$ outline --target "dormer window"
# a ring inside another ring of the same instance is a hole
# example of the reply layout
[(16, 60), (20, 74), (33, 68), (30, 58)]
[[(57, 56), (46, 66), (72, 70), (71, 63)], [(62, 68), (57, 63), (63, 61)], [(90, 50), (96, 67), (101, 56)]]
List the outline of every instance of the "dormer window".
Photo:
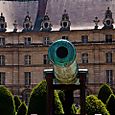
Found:
[(67, 14), (66, 10), (64, 10), (64, 15), (63, 13), (62, 18), (60, 22), (60, 27), (61, 25), (60, 31), (69, 31), (70, 29), (71, 21), (70, 23), (68, 12)]
[(52, 29), (52, 25), (50, 21), (50, 19), (48, 15), (48, 13), (46, 13), (42, 20), (41, 25), (41, 31), (51, 31)]

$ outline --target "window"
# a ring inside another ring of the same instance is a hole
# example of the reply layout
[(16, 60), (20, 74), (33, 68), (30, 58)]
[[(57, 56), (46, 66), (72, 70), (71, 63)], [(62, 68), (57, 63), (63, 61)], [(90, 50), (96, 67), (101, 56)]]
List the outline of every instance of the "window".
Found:
[(105, 39), (106, 43), (112, 43), (112, 35), (105, 35)]
[(114, 84), (113, 83), (113, 70), (106, 70), (106, 78), (107, 78), (106, 82), (110, 85)]
[(31, 45), (31, 37), (28, 37), (24, 38), (24, 44), (27, 45)]
[(49, 62), (48, 55), (46, 54), (44, 55), (43, 56), (43, 60), (44, 58), (43, 63), (45, 64), (49, 64), (50, 60)]
[(22, 96), (23, 100), (23, 102), (24, 100), (27, 106), (29, 103), (29, 99), (31, 90), (29, 89), (25, 89), (22, 94), (23, 98)]
[(30, 92), (26, 92), (24, 95), (24, 100), (27, 106), (28, 104), (29, 106), (29, 102)]
[(0, 55), (0, 65), (5, 65), (5, 56), (4, 55)]
[(31, 56), (29, 55), (25, 55), (24, 57), (24, 61), (25, 65), (30, 65), (31, 63)]
[(50, 41), (50, 38), (48, 37), (44, 37), (43, 41), (44, 45), (49, 45)]
[(112, 63), (112, 54), (113, 53), (110, 52), (106, 53), (106, 63)]
[(88, 36), (87, 35), (83, 35), (82, 37), (81, 35), (82, 43), (88, 43)]
[(68, 37), (69, 36), (62, 36), (62, 39), (69, 40)]
[(5, 38), (4, 37), (0, 37), (0, 46), (6, 45), (5, 44)]
[(31, 85), (31, 72), (26, 72), (24, 73), (25, 75), (25, 85)]
[(0, 85), (5, 85), (5, 72), (0, 72)]
[(83, 53), (82, 56), (82, 63), (88, 63), (88, 54), (87, 53)]

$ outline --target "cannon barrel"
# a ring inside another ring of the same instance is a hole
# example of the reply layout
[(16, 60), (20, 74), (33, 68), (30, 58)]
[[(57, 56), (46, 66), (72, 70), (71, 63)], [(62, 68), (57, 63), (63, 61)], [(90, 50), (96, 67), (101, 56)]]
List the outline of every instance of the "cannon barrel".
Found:
[(54, 67), (54, 74), (57, 79), (60, 83), (67, 83), (65, 84), (75, 83), (77, 79), (76, 75), (78, 72), (78, 66), (76, 62), (76, 50), (73, 44), (67, 40), (61, 39), (56, 41), (49, 47), (48, 52), (48, 54), (49, 60), (53, 63)]

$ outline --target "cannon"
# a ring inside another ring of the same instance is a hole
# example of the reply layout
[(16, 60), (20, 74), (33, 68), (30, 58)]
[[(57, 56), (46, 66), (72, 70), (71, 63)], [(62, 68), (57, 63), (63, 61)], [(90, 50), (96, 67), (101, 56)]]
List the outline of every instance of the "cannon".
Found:
[(54, 73), (56, 80), (60, 83), (68, 84), (75, 83), (77, 80), (77, 76), (76, 78), (78, 71), (78, 66), (76, 60), (76, 50), (73, 44), (67, 40), (61, 39), (60, 39), (56, 41), (49, 47), (48, 51), (48, 55), (49, 59), (53, 64), (53, 67)]

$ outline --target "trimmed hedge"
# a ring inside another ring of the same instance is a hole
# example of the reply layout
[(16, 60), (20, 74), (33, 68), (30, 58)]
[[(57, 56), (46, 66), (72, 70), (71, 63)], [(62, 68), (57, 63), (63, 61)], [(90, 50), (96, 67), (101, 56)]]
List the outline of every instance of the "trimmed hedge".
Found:
[(62, 104), (59, 98), (57, 91), (55, 89), (54, 94), (54, 113), (57, 114), (63, 114), (64, 113)]
[(21, 101), (19, 97), (20, 96), (15, 95), (17, 96), (14, 96), (14, 99), (16, 111), (17, 111), (20, 105), (21, 105)]
[(25, 103), (26, 102), (22, 102), (18, 109), (17, 114), (18, 115), (27, 115), (27, 107)]
[(104, 103), (95, 96), (93, 95), (89, 95), (91, 96), (87, 96), (86, 99), (86, 113), (89, 115), (99, 114), (106, 115), (110, 115), (105, 106)]
[(113, 93), (111, 89), (107, 84), (103, 84), (100, 88), (98, 95), (98, 99), (100, 99), (105, 105), (106, 103), (106, 102), (110, 95), (113, 94)]
[[(47, 106), (46, 102), (47, 104), (47, 89), (46, 91), (47, 84), (45, 80), (41, 82), (34, 88), (33, 89), (31, 93), (29, 104), (28, 111), (28, 115), (33, 114), (43, 115), (47, 115), (47, 109), (46, 104)], [(55, 108), (54, 106), (55, 110), (55, 113), (58, 114), (58, 113), (62, 114), (64, 113), (63, 111), (62, 104), (56, 91), (54, 92), (54, 96), (55, 102), (54, 100), (55, 106), (54, 104)]]
[(115, 115), (115, 95), (113, 94), (111, 94), (108, 99), (107, 102), (106, 106), (108, 111), (110, 112), (110, 115)]
[(4, 86), (0, 86), (0, 115), (15, 115), (15, 106), (13, 96), (11, 92), (5, 87)]

